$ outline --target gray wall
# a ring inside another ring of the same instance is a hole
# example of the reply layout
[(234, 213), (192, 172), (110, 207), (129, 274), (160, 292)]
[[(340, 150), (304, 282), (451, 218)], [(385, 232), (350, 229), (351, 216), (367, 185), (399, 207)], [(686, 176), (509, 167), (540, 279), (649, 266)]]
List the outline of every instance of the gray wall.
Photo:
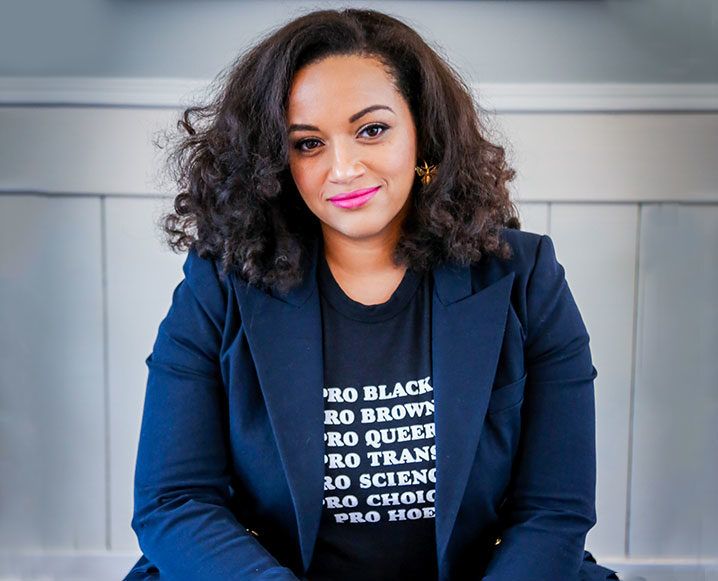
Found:
[(718, 82), (718, 4), (713, 0), (662, 0), (464, 1), (307, 2), (288, 0), (235, 1), (225, 0), (2, 0), (0, 24), (0, 76), (86, 76), (211, 78), (238, 52), (269, 28), (316, 7), (371, 6), (404, 18), (444, 47), (449, 58), (467, 75), (479, 82), (561, 82), (701, 83)]

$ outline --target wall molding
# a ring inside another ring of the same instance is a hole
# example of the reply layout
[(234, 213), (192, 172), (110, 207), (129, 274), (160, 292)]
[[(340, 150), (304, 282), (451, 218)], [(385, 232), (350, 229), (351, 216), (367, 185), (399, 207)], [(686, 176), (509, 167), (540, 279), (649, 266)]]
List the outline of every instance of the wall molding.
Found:
[[(655, 84), (629, 83), (477, 83), (472, 85), (482, 107), (494, 112), (657, 112), (705, 112), (718, 111), (718, 83)], [(172, 78), (25, 77), (0, 77), (0, 106), (71, 106), (177, 108), (192, 104), (209, 95), (210, 80)]]

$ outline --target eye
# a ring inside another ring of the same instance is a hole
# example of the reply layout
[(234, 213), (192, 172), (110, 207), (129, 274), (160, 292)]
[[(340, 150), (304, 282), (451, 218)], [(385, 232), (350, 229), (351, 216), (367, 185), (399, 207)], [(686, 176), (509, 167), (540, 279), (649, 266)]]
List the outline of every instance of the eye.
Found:
[(304, 145), (314, 143), (321, 143), (316, 139), (310, 138), (308, 139), (300, 140), (294, 143), (294, 148), (300, 151), (310, 151), (316, 148), (312, 147), (305, 148)]
[(375, 132), (368, 137), (376, 137), (384, 132), (388, 127), (387, 125), (379, 123), (374, 123), (369, 125), (361, 129), (360, 133), (377, 130), (381, 130), (379, 132)]

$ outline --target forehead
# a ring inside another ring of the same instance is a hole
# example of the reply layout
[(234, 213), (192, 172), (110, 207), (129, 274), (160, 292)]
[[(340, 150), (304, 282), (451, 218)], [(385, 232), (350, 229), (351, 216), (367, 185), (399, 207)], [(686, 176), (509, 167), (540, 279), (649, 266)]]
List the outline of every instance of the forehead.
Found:
[(375, 58), (352, 55), (346, 56), (330, 56), (318, 62), (305, 66), (296, 73), (289, 91), (287, 109), (287, 117), (294, 122), (311, 121), (308, 117), (318, 116), (327, 117), (335, 112), (345, 123), (349, 115), (368, 105), (379, 103), (391, 105), (393, 109), (403, 101), (384, 65)]

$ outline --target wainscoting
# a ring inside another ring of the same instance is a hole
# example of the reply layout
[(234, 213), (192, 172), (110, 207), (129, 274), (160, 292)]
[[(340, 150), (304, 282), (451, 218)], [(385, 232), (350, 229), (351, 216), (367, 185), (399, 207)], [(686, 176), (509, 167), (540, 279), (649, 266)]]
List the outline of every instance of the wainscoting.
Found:
[[(152, 101), (156, 84), (106, 95), (96, 86), (92, 99), (76, 87), (74, 96), (46, 88), (43, 103), (20, 91), (0, 95), (0, 401), (0, 579), (120, 579), (140, 554), (131, 528), (133, 472), (146, 378), (145, 361), (181, 276), (184, 259), (163, 247), (156, 221), (173, 200), (161, 182), (161, 154), (151, 144), (159, 129), (173, 128), (180, 104), (165, 95)], [(718, 581), (718, 112), (664, 112), (640, 100), (626, 107), (583, 108), (558, 100), (531, 110), (530, 90), (524, 90), (522, 106), (498, 106), (489, 124), (519, 173), (513, 186), (525, 230), (550, 234), (588, 329), (596, 368), (598, 481), (597, 494), (598, 524), (589, 532), (586, 546), (602, 564), (618, 569), (625, 580)]]

